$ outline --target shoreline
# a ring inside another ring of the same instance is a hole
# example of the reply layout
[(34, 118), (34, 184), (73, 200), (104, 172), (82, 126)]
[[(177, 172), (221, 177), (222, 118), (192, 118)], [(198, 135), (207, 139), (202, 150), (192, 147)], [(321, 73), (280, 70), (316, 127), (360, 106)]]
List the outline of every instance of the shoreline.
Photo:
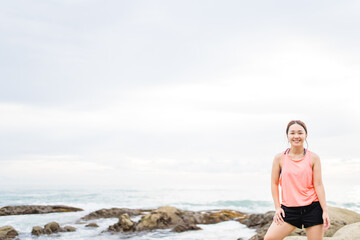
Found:
[[(156, 209), (129, 209), (122, 208), (100, 209), (83, 216), (72, 224), (78, 224), (89, 225), (93, 221), (97, 219), (119, 219), (117, 223), (108, 226), (108, 231), (112, 234), (132, 234), (136, 235), (148, 231), (167, 229), (172, 229), (173, 232), (179, 232), (194, 231), (202, 229), (196, 225), (209, 224), (215, 224), (228, 221), (236, 221), (244, 225), (250, 229), (254, 229), (257, 233), (249, 240), (261, 240), (266, 232), (272, 221), (274, 211), (269, 211), (265, 213), (246, 213), (235, 210), (223, 209), (214, 209), (199, 211), (191, 211), (179, 209), (171, 206), (163, 206)], [(355, 229), (347, 230), (343, 227), (360, 222), (360, 214), (345, 208), (329, 206), (329, 214), (331, 221), (331, 227), (325, 231), (325, 237), (333, 237), (337, 231), (344, 228), (344, 230), (354, 232)], [(37, 232), (32, 235), (51, 234), (55, 233), (59, 234), (72, 231), (76, 233), (76, 228), (72, 226), (61, 226), (54, 220), (56, 223), (50, 221), (47, 225), (51, 223), (56, 226), (54, 232), (47, 230), (48, 227), (33, 226), (32, 233)], [(289, 240), (301, 239), (300, 237), (305, 235), (304, 229), (295, 229), (293, 233), (290, 235)], [(54, 213), (53, 209), (48, 213), (32, 209), (36, 212), (24, 214), (39, 215)], [(25, 209), (31, 207), (27, 205), (25, 206), (13, 207), (14, 211), (19, 212), (19, 208)], [(24, 216), (10, 214), (0, 216), (0, 218), (8, 216)], [(59, 211), (56, 215), (59, 217), (66, 212)], [(181, 215), (182, 217), (175, 221), (176, 217)], [(147, 220), (156, 219), (155, 223)], [(12, 233), (14, 229), (6, 229)], [(79, 209), (77, 208), (69, 207), (69, 209)], [(25, 235), (22, 231), (19, 235)], [(0, 212), (5, 208), (0, 208)], [(89, 211), (83, 211), (84, 214)], [(4, 227), (0, 225), (0, 229)], [(2, 235), (0, 234), (0, 240)]]

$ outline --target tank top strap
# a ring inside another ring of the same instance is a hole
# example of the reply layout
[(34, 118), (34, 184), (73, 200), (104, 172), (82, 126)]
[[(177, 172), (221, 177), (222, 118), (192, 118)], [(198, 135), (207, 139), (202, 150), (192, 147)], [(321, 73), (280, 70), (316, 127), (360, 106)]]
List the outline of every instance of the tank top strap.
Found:
[(306, 150), (306, 157), (305, 158), (311, 168), (312, 166), (311, 162), (312, 158), (311, 155), (312, 157), (312, 152), (308, 150)]
[(285, 161), (286, 163), (287, 153), (289, 149), (288, 147), (283, 153), (281, 158), (282, 160), (282, 169), (280, 170), (280, 174), (284, 168), (285, 170), (285, 163), (286, 165)]

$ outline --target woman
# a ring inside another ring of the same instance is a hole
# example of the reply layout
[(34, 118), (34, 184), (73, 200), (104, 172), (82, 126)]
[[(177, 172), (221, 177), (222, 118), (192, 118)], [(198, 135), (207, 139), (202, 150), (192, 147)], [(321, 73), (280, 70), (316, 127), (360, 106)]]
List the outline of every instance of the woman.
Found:
[[(328, 214), (323, 183), (322, 183), (320, 159), (318, 155), (304, 148), (304, 143), (307, 137), (307, 129), (305, 124), (299, 120), (293, 120), (288, 123), (286, 130), (288, 140), (291, 145), (287, 150), (276, 155), (273, 162), (271, 177), (271, 190), (276, 210), (273, 221), (266, 234), (263, 240), (281, 240), (291, 233), (296, 227), (301, 228), (304, 226), (308, 240), (322, 240), (324, 231), (330, 227), (330, 221)], [(280, 205), (278, 184), (281, 186), (281, 205)]]

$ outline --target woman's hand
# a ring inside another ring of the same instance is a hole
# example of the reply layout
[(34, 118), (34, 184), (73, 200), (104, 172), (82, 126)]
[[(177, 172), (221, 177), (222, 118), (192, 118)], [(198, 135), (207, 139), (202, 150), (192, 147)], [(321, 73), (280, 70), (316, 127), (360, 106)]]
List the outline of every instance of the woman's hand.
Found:
[(278, 224), (278, 225), (283, 223), (284, 222), (283, 217), (285, 217), (285, 213), (283, 209), (281, 207), (277, 209), (276, 210), (275, 214), (273, 218), (273, 219), (276, 224)]
[(330, 226), (330, 220), (327, 212), (323, 212), (322, 219), (323, 217), (324, 226), (324, 230), (327, 230)]

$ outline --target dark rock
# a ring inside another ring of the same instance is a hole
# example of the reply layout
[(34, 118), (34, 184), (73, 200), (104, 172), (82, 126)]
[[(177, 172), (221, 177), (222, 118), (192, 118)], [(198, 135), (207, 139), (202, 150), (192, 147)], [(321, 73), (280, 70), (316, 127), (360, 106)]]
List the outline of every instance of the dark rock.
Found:
[(201, 228), (194, 224), (184, 225), (181, 224), (176, 226), (171, 230), (174, 232), (182, 232), (192, 230), (201, 230)]
[(271, 226), (270, 225), (272, 222), (275, 212), (276, 211), (270, 211), (264, 214), (250, 214), (247, 218), (241, 219), (240, 218), (239, 222), (245, 225), (250, 228), (260, 229), (267, 225)]
[(18, 232), (11, 226), (3, 226), (5, 227), (0, 227), (0, 240), (14, 239), (17, 235), (18, 237)]
[(202, 214), (202, 218), (201, 223), (204, 224), (212, 224), (222, 222), (222, 221), (235, 220), (235, 219), (239, 221), (248, 217), (247, 215), (241, 212), (233, 210), (216, 210), (214, 211), (206, 212)]
[(114, 232), (128, 232), (136, 230), (134, 228), (136, 224), (135, 222), (131, 221), (129, 215), (125, 213), (120, 216), (118, 223), (115, 224), (111, 226), (109, 226), (108, 230)]
[(257, 234), (250, 238), (250, 240), (263, 240), (265, 235), (273, 220), (274, 215), (276, 211), (270, 211), (264, 214), (250, 214), (247, 218), (241, 219), (238, 221), (250, 228), (256, 229), (257, 233)]
[(24, 205), (22, 206), (8, 206), (0, 208), (0, 216), (16, 215), (33, 214), (58, 213), (56, 212), (72, 212), (83, 211), (83, 209), (66, 206), (60, 205)]
[(148, 212), (152, 210), (129, 209), (127, 208), (112, 208), (110, 209), (104, 209), (98, 210), (87, 215), (81, 218), (81, 220), (90, 220), (102, 218), (119, 218), (121, 215), (126, 213), (127, 214), (130, 216), (135, 216), (143, 214), (144, 212)]
[(75, 232), (76, 230), (76, 228), (71, 226), (66, 226), (62, 228), (62, 232)]
[(60, 228), (60, 225), (56, 222), (52, 222), (50, 223), (49, 223), (44, 226), (44, 230), (46, 234), (58, 233), (59, 232), (63, 229)]
[(32, 235), (41, 236), (39, 235), (44, 234), (44, 229), (42, 227), (38, 226), (34, 226), (31, 233)]
[(150, 211), (151, 210), (118, 209), (117, 208), (109, 209), (103, 209), (92, 213), (82, 218), (83, 219), (94, 219), (104, 217), (119, 217), (119, 222), (111, 226), (109, 226), (108, 231), (119, 232), (144, 231), (150, 231), (156, 229), (172, 229), (180, 232), (190, 230), (196, 230), (201, 229), (195, 224), (212, 224), (224, 221), (245, 219), (248, 216), (243, 213), (238, 211), (228, 210), (196, 211), (185, 211), (169, 206), (163, 206), (150, 212), (145, 215), (136, 223), (130, 220), (129, 214), (124, 215), (123, 212), (128, 212), (133, 216), (142, 214), (146, 211)]
[(76, 230), (76, 228), (72, 226), (66, 226), (62, 228), (62, 232), (75, 232)]
[(76, 228), (71, 226), (66, 226), (63, 228), (61, 228), (59, 224), (56, 222), (50, 222), (44, 226), (44, 228), (37, 226), (33, 227), (32, 231), (32, 235), (34, 235), (39, 236), (43, 234), (47, 234), (49, 235), (54, 233), (65, 232), (72, 232), (76, 231)]
[(95, 223), (90, 223), (85, 226), (86, 227), (91, 227), (95, 228), (100, 227)]
[(200, 214), (198, 219), (194, 216), (193, 212), (183, 211), (174, 207), (169, 206), (165, 206), (157, 209), (146, 215), (141, 218), (136, 226), (136, 231), (149, 231), (155, 229), (165, 229), (172, 228), (178, 225), (186, 225), (195, 224), (199, 221), (201, 221)]

